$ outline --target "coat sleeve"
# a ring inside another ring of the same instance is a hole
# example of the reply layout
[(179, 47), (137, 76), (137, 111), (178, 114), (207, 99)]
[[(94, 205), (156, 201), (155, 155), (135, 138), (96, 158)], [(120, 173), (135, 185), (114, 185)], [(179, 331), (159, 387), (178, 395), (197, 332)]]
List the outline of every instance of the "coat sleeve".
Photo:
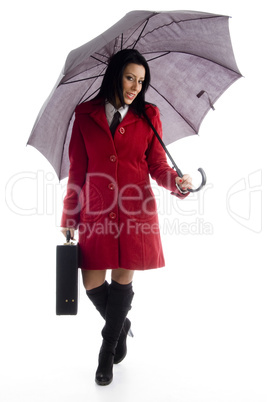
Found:
[(82, 134), (80, 130), (78, 121), (77, 116), (74, 122), (72, 134), (71, 139), (69, 146), (69, 154), (70, 164), (68, 181), (67, 186), (67, 192), (63, 204), (63, 212), (61, 222), (61, 227), (77, 228), (79, 221), (80, 213), (80, 209), (79, 196), (82, 188), (85, 182), (88, 162), (88, 158), (85, 145)]
[[(189, 193), (183, 194), (178, 190), (176, 186), (175, 179), (178, 175), (168, 164), (166, 154), (160, 143), (154, 134), (147, 150), (147, 160), (150, 176), (151, 174), (152, 179), (156, 180), (157, 184), (171, 191), (171, 194), (182, 199), (189, 195)], [(159, 114), (159, 110), (157, 108), (153, 108), (156, 113), (151, 119), (152, 123), (162, 139), (162, 126)]]

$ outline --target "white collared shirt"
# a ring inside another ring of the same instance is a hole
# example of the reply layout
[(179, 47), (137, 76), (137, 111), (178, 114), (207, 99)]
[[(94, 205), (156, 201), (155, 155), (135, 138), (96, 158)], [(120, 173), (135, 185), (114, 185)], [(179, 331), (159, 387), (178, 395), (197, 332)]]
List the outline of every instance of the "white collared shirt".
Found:
[(120, 118), (120, 122), (123, 120), (126, 115), (130, 106), (126, 105), (123, 107), (119, 107), (121, 108), (117, 109), (110, 103), (106, 101), (105, 106), (105, 111), (107, 119), (109, 125), (109, 127), (111, 123), (114, 115), (118, 110), (119, 112), (121, 117)]

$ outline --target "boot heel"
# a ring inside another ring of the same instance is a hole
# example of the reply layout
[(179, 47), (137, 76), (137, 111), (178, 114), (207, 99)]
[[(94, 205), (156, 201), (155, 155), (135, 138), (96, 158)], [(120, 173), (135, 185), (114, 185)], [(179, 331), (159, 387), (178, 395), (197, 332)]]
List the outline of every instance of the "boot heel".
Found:
[(118, 343), (116, 349), (115, 353), (114, 362), (116, 364), (120, 363), (126, 356), (127, 352), (127, 347), (126, 340), (127, 336), (133, 337), (133, 333), (131, 330), (131, 323), (129, 319), (127, 318), (126, 318), (123, 329), (121, 332)]

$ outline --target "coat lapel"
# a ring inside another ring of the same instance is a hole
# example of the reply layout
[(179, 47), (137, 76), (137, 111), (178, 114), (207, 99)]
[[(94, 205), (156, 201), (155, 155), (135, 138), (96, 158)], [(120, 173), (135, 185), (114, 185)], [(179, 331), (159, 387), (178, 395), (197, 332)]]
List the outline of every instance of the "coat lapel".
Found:
[[(92, 119), (96, 122), (98, 126), (106, 132), (109, 137), (113, 140), (109, 127), (105, 112), (105, 104), (102, 99), (97, 99), (80, 104), (76, 109), (76, 114), (89, 114)], [(134, 112), (133, 112), (130, 107), (125, 117), (118, 127), (124, 127), (135, 123), (138, 118)]]

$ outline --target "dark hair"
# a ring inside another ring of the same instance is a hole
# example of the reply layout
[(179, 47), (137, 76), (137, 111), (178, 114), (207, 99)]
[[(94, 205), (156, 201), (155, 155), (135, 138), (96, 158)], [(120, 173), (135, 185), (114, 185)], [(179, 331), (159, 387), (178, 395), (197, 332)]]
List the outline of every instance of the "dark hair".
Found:
[(116, 104), (116, 94), (119, 99), (122, 106), (126, 105), (125, 104), (123, 96), (122, 83), (123, 74), (124, 70), (128, 64), (132, 63), (136, 64), (141, 65), (145, 68), (145, 79), (142, 85), (142, 89), (138, 95), (134, 100), (130, 106), (140, 117), (145, 109), (145, 94), (149, 86), (150, 82), (150, 70), (148, 64), (146, 60), (137, 50), (133, 49), (123, 49), (115, 54), (110, 58), (109, 63), (102, 82), (99, 93), (96, 97), (96, 99), (102, 98), (106, 99), (115, 106)]

